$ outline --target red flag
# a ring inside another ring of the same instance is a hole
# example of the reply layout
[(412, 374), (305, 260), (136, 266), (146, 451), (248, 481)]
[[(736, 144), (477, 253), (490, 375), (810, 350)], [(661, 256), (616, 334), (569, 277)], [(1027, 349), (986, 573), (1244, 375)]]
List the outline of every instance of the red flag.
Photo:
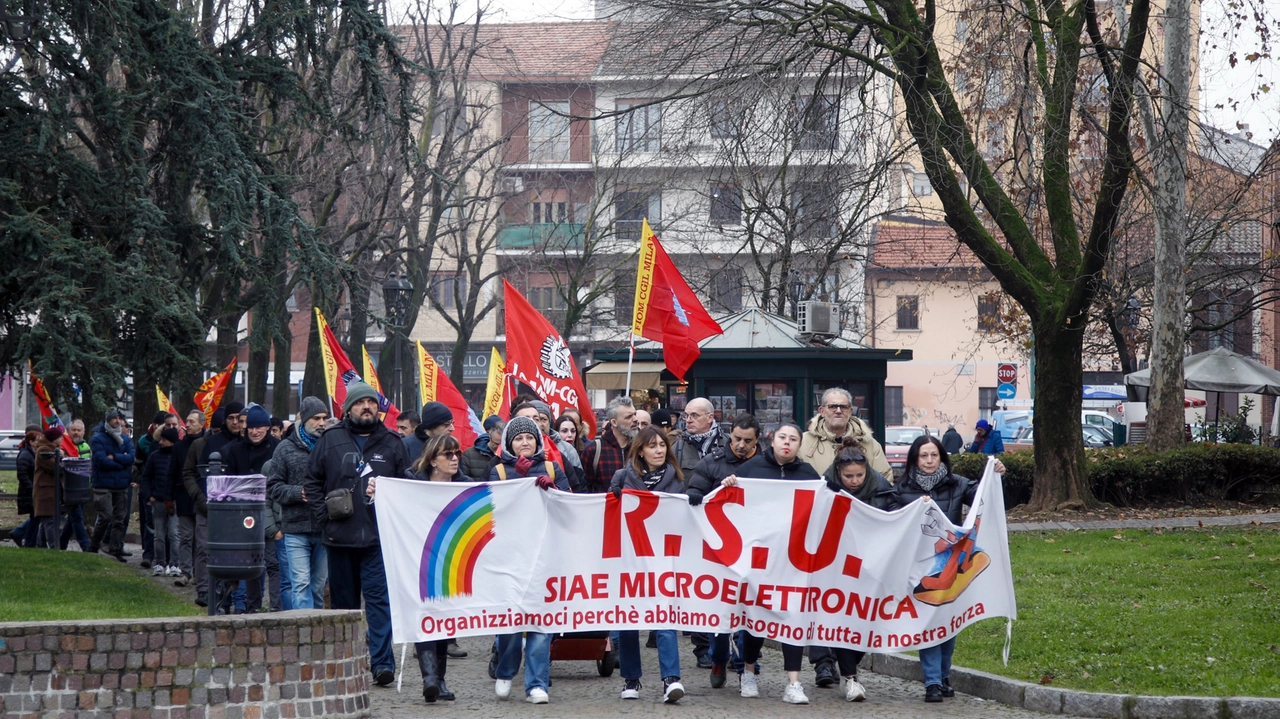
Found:
[(633, 317), (632, 334), (662, 343), (665, 366), (682, 382), (688, 370), (701, 353), (697, 342), (714, 335), (723, 334), (723, 330), (705, 309), (664, 250), (645, 219), (642, 224), (642, 233)]
[(590, 406), (581, 376), (565, 343), (551, 323), (536, 310), (510, 283), (504, 280), (504, 296), (507, 351), (507, 371), (512, 377), (534, 389), (536, 395), (551, 407), (553, 415), (557, 417), (567, 408), (576, 406), (588, 428), (588, 438), (596, 435), (596, 418)]
[(58, 427), (62, 429), (63, 433), (61, 441), (61, 449), (66, 457), (80, 457), (79, 450), (66, 431), (65, 426), (53, 407), (49, 393), (43, 383), (34, 372), (29, 361), (30, 374), (33, 390), (36, 397), (41, 418), (42, 429), (46, 430), (52, 427)]
[(223, 372), (214, 375), (204, 382), (193, 397), (196, 406), (209, 418), (220, 404), (222, 398), (233, 377), (237, 360), (234, 356)]
[(377, 391), (378, 395), (379, 409), (385, 426), (394, 431), (398, 431), (397, 422), (400, 410), (384, 396), (376, 370), (366, 346), (362, 345), (364, 376), (365, 381)]
[[(320, 337), (320, 345), (325, 374), (326, 386), (331, 402), (332, 415), (336, 418), (341, 418), (343, 405), (347, 395), (347, 388), (352, 382), (362, 381), (361, 375), (355, 368), (333, 333), (322, 313), (318, 308), (313, 308), (317, 319)], [(394, 431), (399, 411), (379, 390), (375, 375), (373, 386), (378, 393), (379, 412), (383, 419), (383, 423)]]
[(482, 424), (461, 393), (439, 366), (420, 341), (417, 345), (420, 398), (423, 405), (433, 401), (438, 401), (446, 405), (452, 413), (454, 424), (453, 436), (458, 439), (463, 448), (470, 448), (484, 431)]

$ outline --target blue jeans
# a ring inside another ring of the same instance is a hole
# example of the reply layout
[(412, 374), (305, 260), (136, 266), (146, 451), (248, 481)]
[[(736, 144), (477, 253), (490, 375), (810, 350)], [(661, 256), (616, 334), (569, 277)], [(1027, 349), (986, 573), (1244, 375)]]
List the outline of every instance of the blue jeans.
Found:
[(719, 666), (723, 667), (727, 665), (730, 657), (730, 644), (732, 635), (727, 633), (711, 635), (711, 645), (708, 653), (713, 665)]
[[(659, 662), (660, 678), (680, 677), (679, 646), (679, 633), (674, 630), (655, 630)], [(625, 630), (619, 632), (619, 653), (621, 676), (625, 679), (639, 679), (642, 675), (639, 630)]]
[[(525, 688), (526, 696), (534, 687), (547, 691), (549, 684), (550, 654), (551, 635), (542, 633), (530, 632), (526, 634), (523, 648), (525, 669)], [(499, 636), (499, 651), (500, 657), (496, 675), (499, 680), (512, 680), (520, 663), (522, 646), (520, 633)]]
[(954, 636), (939, 645), (919, 650), (919, 658), (924, 677), (924, 685), (941, 685), (944, 679), (949, 679), (950, 669), (956, 641)]
[(85, 524), (82, 505), (70, 505), (67, 511), (67, 522), (64, 526), (60, 540), (61, 549), (66, 549), (73, 534), (82, 551), (86, 550), (90, 543), (87, 528)]
[(288, 560), (288, 555), (283, 538), (272, 542), (276, 556), (277, 562), (276, 580), (279, 585), (278, 592), (274, 592), (273, 600), (278, 596), (280, 601), (278, 606), (273, 602), (272, 611), (293, 609), (292, 602), (291, 579)]
[[(362, 597), (367, 626), (367, 639), (371, 660), (371, 669), (374, 675), (384, 669), (396, 671), (391, 638), (391, 621), (388, 592), (384, 565), (379, 545), (369, 547), (354, 548), (346, 547), (328, 547), (329, 576), (332, 580), (330, 596), (333, 609), (361, 609)], [(549, 648), (546, 654), (549, 663)]]
[(319, 533), (299, 534), (285, 534), (282, 544), (288, 557), (286, 570), (282, 560), (282, 577), (288, 576), (292, 598), (290, 608), (295, 609), (323, 608), (325, 587), (328, 581), (329, 570), (327, 550)]

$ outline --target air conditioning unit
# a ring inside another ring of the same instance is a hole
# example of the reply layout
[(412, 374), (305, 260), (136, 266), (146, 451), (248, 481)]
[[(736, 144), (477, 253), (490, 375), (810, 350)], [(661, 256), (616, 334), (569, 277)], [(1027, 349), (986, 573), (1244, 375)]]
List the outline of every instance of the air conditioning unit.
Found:
[(799, 304), (798, 313), (799, 332), (804, 335), (835, 337), (839, 334), (839, 306), (834, 303), (814, 301), (806, 301)]
[(501, 191), (503, 194), (512, 195), (518, 194), (524, 191), (523, 177), (516, 176), (514, 177), (506, 177), (501, 179)]

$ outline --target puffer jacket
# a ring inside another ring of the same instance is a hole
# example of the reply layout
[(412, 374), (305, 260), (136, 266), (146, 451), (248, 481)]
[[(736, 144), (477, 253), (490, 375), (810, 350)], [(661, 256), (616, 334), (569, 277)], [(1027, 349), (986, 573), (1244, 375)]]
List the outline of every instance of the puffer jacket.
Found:
[(144, 502), (151, 498), (160, 501), (171, 501), (170, 467), (173, 457), (173, 447), (164, 447), (157, 444), (150, 453), (140, 473), (139, 478), (140, 499)]
[(262, 473), (264, 464), (272, 457), (280, 441), (268, 433), (264, 437), (261, 442), (255, 444), (250, 441), (247, 434), (229, 443), (221, 454), (225, 473), (232, 475), (248, 475)]
[[(810, 423), (808, 429), (803, 435), (799, 452), (799, 458), (811, 464), (816, 471), (825, 472), (834, 461), (835, 455), (842, 445), (841, 437), (837, 437), (826, 427), (825, 420), (821, 415), (816, 415)], [(846, 432), (856, 438), (861, 446), (871, 468), (885, 476), (892, 476), (892, 471), (880, 443), (874, 438), (870, 426), (856, 417), (851, 417)]]
[(779, 464), (775, 458), (772, 447), (766, 447), (764, 450), (742, 464), (736, 474), (742, 478), (796, 480), (821, 479), (819, 473), (799, 456), (785, 464)]
[(927, 492), (919, 487), (910, 468), (894, 487), (887, 509), (896, 509), (907, 505), (919, 498), (927, 495), (935, 502), (953, 524), (961, 525), (964, 505), (971, 506), (975, 498), (978, 482), (952, 473), (944, 480)]
[(35, 455), (30, 442), (24, 441), (20, 446), (16, 461), (16, 467), (18, 483), (17, 502), (17, 512), (21, 515), (30, 515), (34, 512), (33, 501), (33, 493), (35, 466)]
[(183, 483), (183, 473), (188, 454), (197, 442), (207, 435), (207, 429), (196, 435), (188, 434), (174, 446), (169, 465), (169, 472), (170, 498), (174, 500), (177, 516), (188, 517), (195, 517), (195, 501), (187, 491)]
[(460, 468), (464, 474), (476, 481), (484, 481), (488, 478), (492, 464), (496, 456), (489, 444), (489, 438), (486, 433), (476, 438), (473, 446), (465, 450), (462, 454)]
[(737, 474), (741, 465), (759, 454), (759, 447), (751, 457), (743, 459), (734, 454), (728, 447), (721, 447), (714, 450), (699, 461), (688, 481), (687, 494), (691, 499), (691, 503), (696, 504), (717, 487), (725, 477)]
[(282, 507), (280, 530), (287, 534), (309, 534), (319, 532), (320, 527), (307, 503), (303, 498), (303, 489), (311, 451), (299, 436), (295, 426), (278, 444), (267, 471), (269, 499)]
[(686, 494), (686, 486), (684, 482), (677, 478), (675, 468), (668, 463), (664, 468), (664, 472), (661, 478), (652, 488), (646, 487), (633, 466), (625, 467), (614, 474), (609, 491), (617, 493), (624, 489), (670, 493), (675, 494)]
[(867, 474), (864, 484), (856, 493), (852, 492), (845, 487), (837, 475), (834, 464), (823, 475), (829, 489), (837, 493), (843, 492), (877, 509), (887, 509), (894, 501), (894, 487), (883, 475), (868, 467)]
[(93, 476), (92, 483), (94, 489), (105, 490), (128, 490), (133, 478), (132, 471), (135, 459), (135, 450), (133, 440), (127, 435), (122, 434), (122, 441), (118, 444), (113, 437), (106, 432), (104, 423), (95, 427), (90, 443), (92, 455)]
[[(303, 485), (313, 517), (319, 526), (325, 546), (352, 548), (376, 547), (379, 541), (374, 505), (369, 503), (366, 496), (367, 476), (407, 477), (411, 465), (400, 436), (378, 423), (367, 437), (363, 451), (358, 447), (349, 414), (340, 424), (327, 430), (321, 435), (309, 457), (306, 477)], [(324, 497), (330, 492), (341, 488), (351, 489), (354, 514), (346, 519), (330, 521)], [(343, 457), (349, 453), (355, 453), (371, 471), (365, 476), (362, 469), (353, 480), (343, 476)]]
[(548, 459), (544, 451), (544, 437), (539, 433), (534, 433), (536, 444), (535, 452), (530, 458), (532, 464), (527, 474), (521, 474), (515, 467), (518, 458), (507, 449), (510, 443), (509, 435), (511, 424), (503, 431), (503, 446), (498, 463), (493, 466), (487, 479), (489, 481), (501, 481), (505, 479), (513, 479), (548, 476), (548, 466), (554, 473), (554, 481), (556, 488), (562, 491), (571, 491), (570, 479), (561, 466)]

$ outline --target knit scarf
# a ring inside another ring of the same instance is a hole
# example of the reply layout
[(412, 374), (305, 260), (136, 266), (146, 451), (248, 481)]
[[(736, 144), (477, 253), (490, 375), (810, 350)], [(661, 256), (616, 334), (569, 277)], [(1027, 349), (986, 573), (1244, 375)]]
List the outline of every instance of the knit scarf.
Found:
[(699, 457), (704, 456), (713, 449), (720, 433), (720, 429), (717, 424), (713, 424), (710, 430), (702, 434), (691, 434), (687, 435), (687, 439), (691, 442), (699, 446)]
[(299, 422), (297, 426), (297, 433), (300, 440), (309, 451), (313, 450), (317, 439), (308, 433), (305, 429), (305, 423)]
[(109, 424), (104, 424), (104, 431), (115, 441), (118, 446), (123, 446), (123, 433), (122, 428), (114, 427)]
[(663, 467), (642, 474), (640, 478), (646, 489), (651, 490), (662, 480), (666, 472), (666, 465), (661, 466)]
[(912, 476), (919, 487), (926, 492), (930, 492), (939, 484), (947, 478), (949, 474), (947, 466), (941, 463), (933, 473), (924, 473), (916, 467), (911, 470)]

